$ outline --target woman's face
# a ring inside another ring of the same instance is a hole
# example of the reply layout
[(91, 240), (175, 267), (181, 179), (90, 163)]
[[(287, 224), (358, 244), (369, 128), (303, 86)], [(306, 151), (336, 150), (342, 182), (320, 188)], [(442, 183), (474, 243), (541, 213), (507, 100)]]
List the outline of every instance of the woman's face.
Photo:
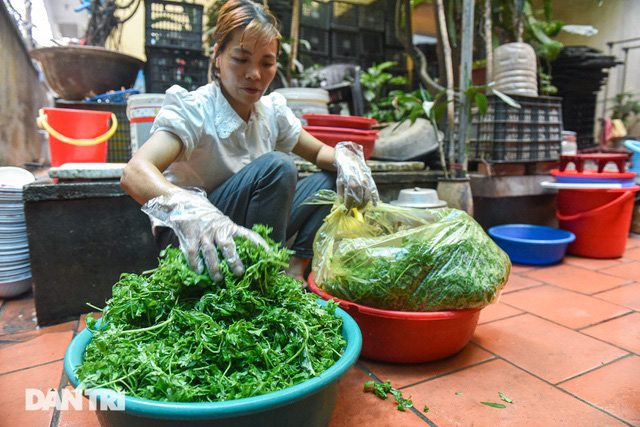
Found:
[(231, 39), (222, 52), (218, 52), (217, 44), (213, 55), (217, 53), (216, 64), (219, 70), (220, 80), (223, 92), (232, 107), (243, 119), (247, 120), (252, 107), (261, 97), (275, 77), (278, 43), (275, 39), (269, 42), (264, 41), (258, 36), (247, 36), (241, 45), (242, 30), (236, 30)]

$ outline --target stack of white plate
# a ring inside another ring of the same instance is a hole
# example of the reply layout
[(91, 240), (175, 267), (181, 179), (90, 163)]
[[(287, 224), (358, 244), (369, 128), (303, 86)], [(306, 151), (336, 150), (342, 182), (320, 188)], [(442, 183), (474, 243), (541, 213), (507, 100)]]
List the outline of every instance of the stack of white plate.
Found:
[(31, 288), (31, 274), (22, 193), (23, 186), (36, 180), (30, 172), (17, 167), (0, 167), (0, 297), (10, 297), (22, 294)]

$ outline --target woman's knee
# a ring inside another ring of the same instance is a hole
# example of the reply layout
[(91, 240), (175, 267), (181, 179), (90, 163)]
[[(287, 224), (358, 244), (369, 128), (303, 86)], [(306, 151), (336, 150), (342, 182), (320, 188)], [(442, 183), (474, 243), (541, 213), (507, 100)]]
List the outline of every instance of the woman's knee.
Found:
[(263, 155), (261, 158), (268, 163), (269, 170), (277, 174), (279, 179), (293, 179), (295, 183), (297, 177), (297, 168), (293, 159), (290, 155), (280, 152), (275, 151)]

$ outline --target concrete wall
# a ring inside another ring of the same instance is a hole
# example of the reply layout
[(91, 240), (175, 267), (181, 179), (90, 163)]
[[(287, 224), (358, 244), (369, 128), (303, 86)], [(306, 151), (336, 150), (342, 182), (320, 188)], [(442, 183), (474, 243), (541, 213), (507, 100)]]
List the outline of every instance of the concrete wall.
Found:
[[(604, 0), (602, 6), (598, 8), (596, 0), (555, 0), (553, 4), (553, 18), (562, 20), (567, 24), (576, 24), (591, 25), (599, 30), (597, 35), (589, 37), (574, 35), (563, 32), (556, 38), (567, 45), (586, 45), (608, 53), (607, 42), (640, 37), (640, 0)], [(629, 51), (625, 88), (621, 88), (623, 67), (619, 66), (610, 70), (609, 89), (607, 95), (608, 100), (621, 90), (634, 92), (636, 99), (640, 98), (640, 49)], [(621, 61), (623, 57), (621, 46), (640, 46), (640, 40), (615, 46), (613, 52)], [(604, 97), (604, 90), (600, 91), (598, 102), (597, 116), (602, 117), (602, 101)], [(640, 127), (636, 127), (632, 132), (636, 135), (640, 135)], [(610, 107), (611, 102), (607, 101)]]
[(4, 3), (0, 1), (0, 165), (4, 166), (9, 165), (21, 166), (24, 162), (43, 160), (46, 155), (41, 138), (36, 125), (36, 117), (39, 109), (47, 104), (46, 90), (43, 84), (39, 82), (37, 73), (33, 65), (13, 19), (9, 16)]

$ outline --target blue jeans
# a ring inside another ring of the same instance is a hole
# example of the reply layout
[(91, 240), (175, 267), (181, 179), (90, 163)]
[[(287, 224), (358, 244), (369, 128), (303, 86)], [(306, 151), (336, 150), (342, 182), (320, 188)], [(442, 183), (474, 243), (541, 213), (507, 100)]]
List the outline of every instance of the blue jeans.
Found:
[[(238, 172), (209, 194), (208, 199), (235, 223), (250, 228), (255, 224), (263, 224), (273, 228), (271, 236), (275, 241), (283, 244), (297, 233), (295, 240), (291, 248), (297, 257), (313, 258), (313, 241), (316, 233), (330, 209), (330, 205), (302, 205), (305, 199), (321, 190), (335, 190), (336, 173), (323, 171), (314, 174), (297, 182), (298, 171), (292, 158), (288, 155), (281, 152), (270, 152), (258, 158)], [(170, 244), (178, 248), (178, 239), (171, 229), (159, 227), (156, 231), (156, 243), (161, 250)]]

